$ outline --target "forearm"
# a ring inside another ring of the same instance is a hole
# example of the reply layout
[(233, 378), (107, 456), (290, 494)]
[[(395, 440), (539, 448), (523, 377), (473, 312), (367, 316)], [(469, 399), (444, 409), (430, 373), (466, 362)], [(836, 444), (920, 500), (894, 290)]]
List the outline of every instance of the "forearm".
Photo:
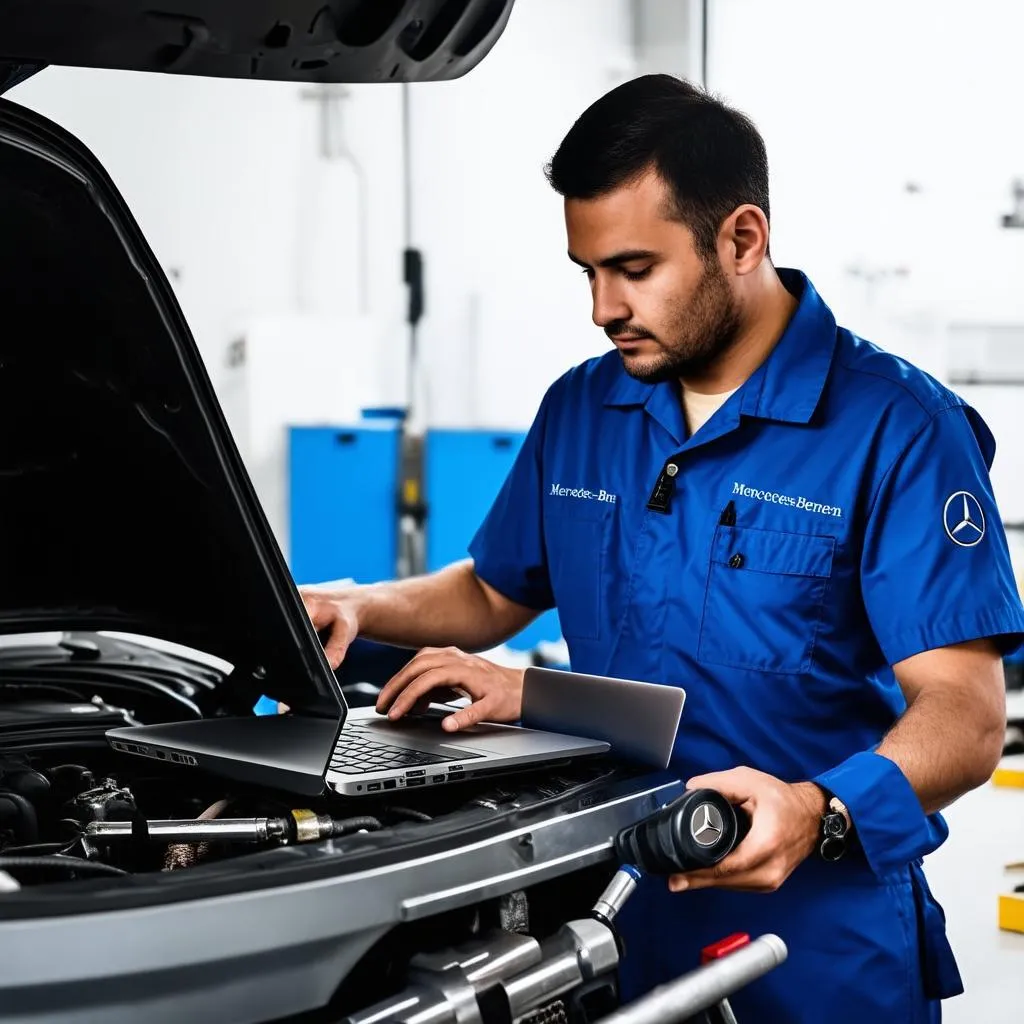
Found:
[(938, 811), (989, 779), (1001, 756), (1005, 735), (1005, 719), (975, 692), (936, 689), (919, 693), (877, 749), (878, 753), (895, 762), (910, 783), (926, 815)]
[(907, 701), (907, 709), (876, 748), (859, 752), (813, 779), (825, 792), (836, 795), (847, 807), (864, 853), (873, 870), (881, 877), (927, 855), (943, 843), (944, 827), (930, 816), (989, 778), (1001, 755), (1005, 732), (1005, 683), (999, 650), (991, 641), (981, 640), (923, 652), (892, 667)]
[(538, 613), (512, 602), (493, 591), (476, 576), (471, 562), (461, 562), (429, 575), (359, 587), (354, 595), (361, 635), (371, 640), (405, 647), (454, 646), (469, 651), (483, 650), (497, 645), (523, 628)]

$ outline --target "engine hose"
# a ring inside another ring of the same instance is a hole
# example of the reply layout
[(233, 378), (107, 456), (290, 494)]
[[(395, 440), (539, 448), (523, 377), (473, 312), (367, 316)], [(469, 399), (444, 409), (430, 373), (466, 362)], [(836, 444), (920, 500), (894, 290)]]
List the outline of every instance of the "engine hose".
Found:
[(401, 806), (391, 806), (387, 808), (389, 814), (399, 818), (427, 823), (433, 820), (432, 816), (427, 813), (417, 809)]
[(0, 870), (8, 871), (23, 868), (63, 870), (111, 876), (126, 876), (129, 872), (104, 863), (88, 861), (82, 859), (57, 856), (8, 856), (0, 854)]
[(32, 844), (38, 841), (39, 835), (37, 816), (34, 806), (23, 796), (12, 791), (4, 790), (0, 792), (0, 826), (11, 828), (16, 844)]
[(51, 855), (60, 853), (72, 847), (75, 841), (69, 842), (57, 842), (39, 843), (6, 847), (0, 852), (4, 856), (24, 856)]
[(384, 825), (376, 818), (367, 816), (344, 819), (333, 819), (333, 836), (337, 837), (361, 830), (373, 831), (380, 830)]
[[(168, 846), (163, 866), (163, 870), (169, 871), (192, 866), (202, 859), (209, 852), (209, 845), (206, 841), (197, 844), (177, 843)], [(231, 802), (227, 797), (217, 801), (202, 812), (199, 816), (199, 820), (214, 820), (229, 806)]]

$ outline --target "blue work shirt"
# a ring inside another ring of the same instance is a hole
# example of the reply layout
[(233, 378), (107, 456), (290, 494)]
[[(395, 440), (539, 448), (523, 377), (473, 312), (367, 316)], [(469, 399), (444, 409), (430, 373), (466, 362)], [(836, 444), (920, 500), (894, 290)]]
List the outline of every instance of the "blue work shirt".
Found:
[(678, 685), (687, 693), (672, 764), (682, 778), (747, 765), (787, 781), (814, 780), (847, 803), (858, 845), (836, 865), (812, 856), (772, 895), (706, 890), (669, 896), (663, 880), (649, 880), (623, 912), (627, 943), (623, 985), (632, 994), (695, 967), (700, 947), (732, 931), (775, 932), (790, 944), (789, 961), (736, 999), (756, 1021), (821, 1021), (821, 1005), (799, 1008), (811, 978), (822, 982), (832, 1021), (937, 1019), (937, 1000), (963, 990), (939, 907), (929, 892), (920, 863), (948, 834), (941, 815), (926, 816), (901, 770), (874, 750), (907, 705), (891, 666), (922, 651), (993, 636), (1007, 652), (1019, 645), (1024, 616), (989, 478), (995, 441), (978, 414), (936, 380), (842, 328), (804, 274), (778, 271), (799, 305), (768, 359), (692, 437), (688, 436), (677, 383), (647, 384), (627, 376), (616, 351), (572, 369), (549, 389), (508, 478), (469, 549), (480, 577), (515, 602), (540, 610), (557, 607), (574, 671)]

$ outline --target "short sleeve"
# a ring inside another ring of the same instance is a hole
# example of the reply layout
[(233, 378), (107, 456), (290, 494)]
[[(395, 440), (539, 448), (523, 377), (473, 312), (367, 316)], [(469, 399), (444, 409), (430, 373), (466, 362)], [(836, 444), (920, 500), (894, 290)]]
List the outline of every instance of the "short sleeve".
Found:
[(543, 529), (542, 498), (542, 464), (545, 433), (553, 389), (547, 393), (520, 449), (510, 472), (484, 520), (470, 544), (469, 549), (477, 575), (496, 590), (511, 600), (540, 612), (555, 607), (549, 575)]
[(881, 481), (867, 522), (861, 564), (861, 584), (865, 607), (878, 644), (890, 666), (924, 651), (980, 638), (996, 638), (1005, 654), (1019, 647), (1024, 631), (1024, 612), (1012, 569), (1006, 538), (988, 474), (996, 447), (988, 428), (975, 411), (958, 405), (935, 414), (909, 443)]

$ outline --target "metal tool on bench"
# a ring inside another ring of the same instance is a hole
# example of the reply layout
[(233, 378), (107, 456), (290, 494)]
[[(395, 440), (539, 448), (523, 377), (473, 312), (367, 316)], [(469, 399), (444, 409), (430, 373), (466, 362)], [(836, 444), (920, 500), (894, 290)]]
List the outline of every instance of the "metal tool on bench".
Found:
[[(558, 1000), (577, 989), (611, 975), (620, 961), (620, 945), (613, 922), (646, 870), (660, 875), (714, 865), (730, 852), (746, 832), (746, 820), (718, 793), (708, 789), (688, 792), (643, 821), (625, 829), (615, 838), (615, 850), (625, 860), (586, 918), (570, 921), (544, 942), (500, 930), (457, 949), (418, 956), (412, 960), (408, 986), (392, 998), (345, 1018), (343, 1024), (516, 1024), (538, 1020), (564, 1021), (569, 1018)], [(733, 935), (715, 951), (706, 951), (705, 964), (605, 1019), (610, 1024), (671, 1024), (707, 1012), (709, 1024), (730, 1024), (734, 1019), (726, 997), (785, 961), (787, 953), (781, 938), (769, 934), (753, 940)]]

